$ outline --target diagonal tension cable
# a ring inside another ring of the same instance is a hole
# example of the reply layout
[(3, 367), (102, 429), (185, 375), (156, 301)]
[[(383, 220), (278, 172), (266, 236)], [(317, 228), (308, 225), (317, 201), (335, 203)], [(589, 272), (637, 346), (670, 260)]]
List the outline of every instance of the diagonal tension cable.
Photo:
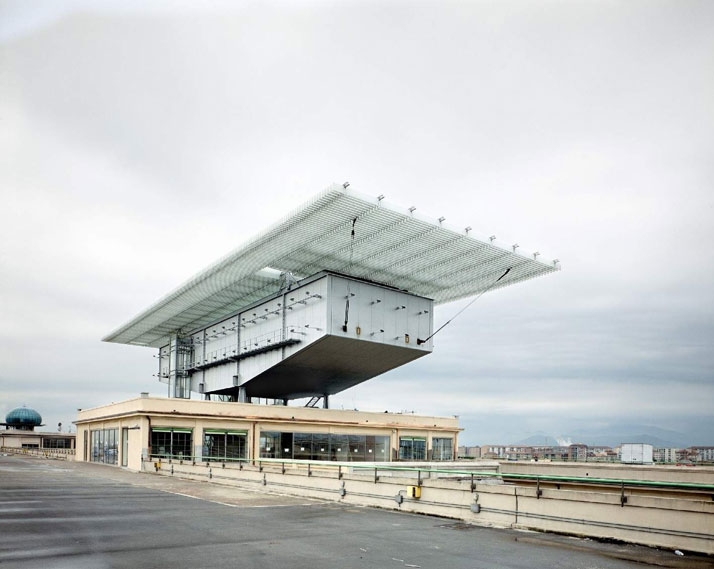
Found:
[(432, 338), (440, 331), (450, 323), (470, 306), (484, 294), (492, 288), (501, 280), (511, 271), (512, 267), (508, 267), (503, 274), (490, 285), (475, 297), (460, 310), (450, 319), (446, 322), (429, 336), (425, 339), (417, 339), (417, 345), (421, 345), (427, 342)]

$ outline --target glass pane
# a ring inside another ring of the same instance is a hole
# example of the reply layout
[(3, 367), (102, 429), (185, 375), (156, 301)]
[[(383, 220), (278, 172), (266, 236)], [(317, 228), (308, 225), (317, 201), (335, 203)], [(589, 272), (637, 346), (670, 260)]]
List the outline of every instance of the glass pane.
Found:
[(329, 450), (330, 448), (330, 438), (329, 434), (313, 434), (313, 455), (316, 460), (329, 460), (330, 454)]
[(417, 439), (413, 439), (413, 460), (420, 461), (426, 460), (426, 440), (422, 439), (421, 440)]
[(189, 459), (192, 455), (191, 449), (192, 445), (192, 438), (191, 433), (175, 432), (173, 434), (171, 453), (174, 457), (181, 459)]
[(126, 467), (128, 463), (128, 428), (124, 427), (126, 428), (122, 428), (122, 466)]
[(105, 462), (106, 444), (106, 433), (103, 429), (98, 431), (99, 449), (99, 453), (98, 462)]
[(364, 461), (366, 454), (366, 435), (349, 435), (349, 461)]
[(366, 452), (365, 461), (372, 462), (382, 462), (390, 460), (388, 452), (389, 446), (389, 436), (370, 436), (372, 435), (366, 437)]
[(399, 455), (399, 460), (413, 460), (413, 438), (400, 438)]
[(226, 434), (226, 459), (243, 459), (247, 458), (246, 450), (247, 448), (247, 436), (244, 434)]
[(276, 432), (261, 432), (260, 439), (260, 458), (277, 458), (279, 453), (280, 437), (280, 433)]
[(374, 460), (379, 462), (390, 461), (390, 437), (386, 436), (374, 436), (374, 453), (375, 457)]
[(98, 456), (98, 444), (97, 431), (91, 431), (90, 435), (91, 443), (90, 442), (91, 450), (91, 461), (96, 461)]
[(330, 459), (336, 461), (345, 461), (349, 460), (349, 439), (347, 435), (333, 435), (330, 436)]
[(306, 433), (295, 433), (293, 436), (293, 458), (297, 460), (313, 460), (312, 451), (312, 434)]
[(151, 455), (156, 457), (167, 458), (190, 459), (192, 456), (192, 432), (183, 429), (179, 432), (175, 432), (164, 429), (152, 429), (151, 434)]
[(158, 457), (167, 458), (171, 456), (171, 432), (164, 430), (156, 430), (152, 429), (151, 436), (151, 455)]
[(221, 459), (225, 458), (225, 434), (205, 434), (204, 437), (203, 454), (205, 458)]
[(118, 460), (118, 447), (117, 442), (118, 436), (118, 429), (110, 429), (106, 431), (107, 437), (105, 456), (105, 462), (109, 464), (117, 464)]
[(432, 460), (445, 461), (452, 460), (453, 456), (453, 439), (449, 438), (434, 438), (432, 441)]
[(99, 462), (111, 464), (117, 464), (118, 457), (117, 438), (118, 429), (104, 429), (102, 430), (91, 431), (91, 453), (90, 460), (93, 462)]
[(292, 459), (293, 433), (281, 433), (280, 441), (279, 454), (279, 458)]

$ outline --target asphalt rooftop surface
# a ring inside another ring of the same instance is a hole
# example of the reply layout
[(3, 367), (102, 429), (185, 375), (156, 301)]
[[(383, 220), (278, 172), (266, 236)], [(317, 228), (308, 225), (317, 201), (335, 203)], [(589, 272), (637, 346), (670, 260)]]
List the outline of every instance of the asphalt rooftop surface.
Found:
[(13, 456), (0, 456), (0, 568), (47, 569), (159, 568), (328, 569), (401, 568), (446, 569), (477, 568), (630, 569), (647, 567), (714, 568), (714, 559), (705, 556), (677, 555), (670, 551), (538, 533), (473, 526), (446, 519), (256, 492), (205, 482), (196, 482), (122, 470), (118, 467)]

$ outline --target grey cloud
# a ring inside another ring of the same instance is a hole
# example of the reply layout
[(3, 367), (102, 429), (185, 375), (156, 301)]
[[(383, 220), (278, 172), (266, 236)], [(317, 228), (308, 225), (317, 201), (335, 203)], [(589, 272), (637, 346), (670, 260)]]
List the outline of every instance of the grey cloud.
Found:
[[(712, 425), (703, 403), (712, 397), (714, 238), (711, 159), (714, 89), (710, 2), (602, 4), (445, 3), (408, 6), (397, 2), (338, 5), (244, 4), (168, 5), (68, 3), (59, 8), (15, 4), (0, 39), (3, 73), (0, 79), (0, 179), (6, 199), (0, 217), (2, 359), (7, 363), (0, 381), (1, 405), (33, 404), (53, 424), (77, 408), (123, 399), (145, 391), (163, 395), (149, 350), (102, 344), (98, 339), (331, 182), (352, 181), (353, 187), (463, 227), (472, 225), (475, 234), (563, 261), (560, 274), (487, 294), (437, 336), (434, 354), (334, 398), (338, 406), (461, 415), (472, 443), (541, 430), (553, 431), (637, 416), (642, 422), (699, 434)], [(435, 323), (442, 324), (464, 304), (439, 307)]]

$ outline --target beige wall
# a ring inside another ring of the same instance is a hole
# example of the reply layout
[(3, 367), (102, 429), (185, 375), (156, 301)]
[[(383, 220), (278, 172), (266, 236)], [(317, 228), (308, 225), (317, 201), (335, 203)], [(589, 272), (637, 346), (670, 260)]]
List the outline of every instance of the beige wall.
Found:
[(653, 481), (710, 484), (714, 485), (714, 467), (695, 467), (668, 465), (632, 465), (600, 463), (558, 463), (536, 462), (510, 462), (502, 461), (500, 465), (500, 473), (543, 475), (552, 475), (591, 478), (635, 479)]
[(29, 445), (36, 445), (38, 448), (41, 447), (41, 439), (38, 433), (17, 431), (11, 432), (6, 432), (0, 433), (0, 447), (15, 448), (22, 448), (22, 444)]
[(92, 420), (105, 420), (130, 415), (153, 414), (170, 415), (201, 416), (221, 419), (272, 420), (278, 422), (306, 421), (315, 424), (382, 426), (406, 428), (412, 427), (421, 429), (426, 426), (439, 430), (458, 430), (458, 419), (454, 417), (439, 417), (408, 414), (382, 413), (273, 405), (260, 405), (231, 402), (227, 403), (210, 401), (147, 397), (141, 397), (121, 402), (79, 411), (76, 423), (81, 423)]
[[(55, 433), (39, 431), (29, 431), (14, 429), (5, 429), (0, 431), (0, 448), (6, 448), (10, 449), (17, 448), (22, 448), (23, 445), (33, 445), (42, 450), (51, 450), (68, 451), (74, 449), (75, 433)], [(70, 439), (70, 447), (58, 449), (43, 448), (43, 440), (48, 441), (59, 438), (64, 439)]]

